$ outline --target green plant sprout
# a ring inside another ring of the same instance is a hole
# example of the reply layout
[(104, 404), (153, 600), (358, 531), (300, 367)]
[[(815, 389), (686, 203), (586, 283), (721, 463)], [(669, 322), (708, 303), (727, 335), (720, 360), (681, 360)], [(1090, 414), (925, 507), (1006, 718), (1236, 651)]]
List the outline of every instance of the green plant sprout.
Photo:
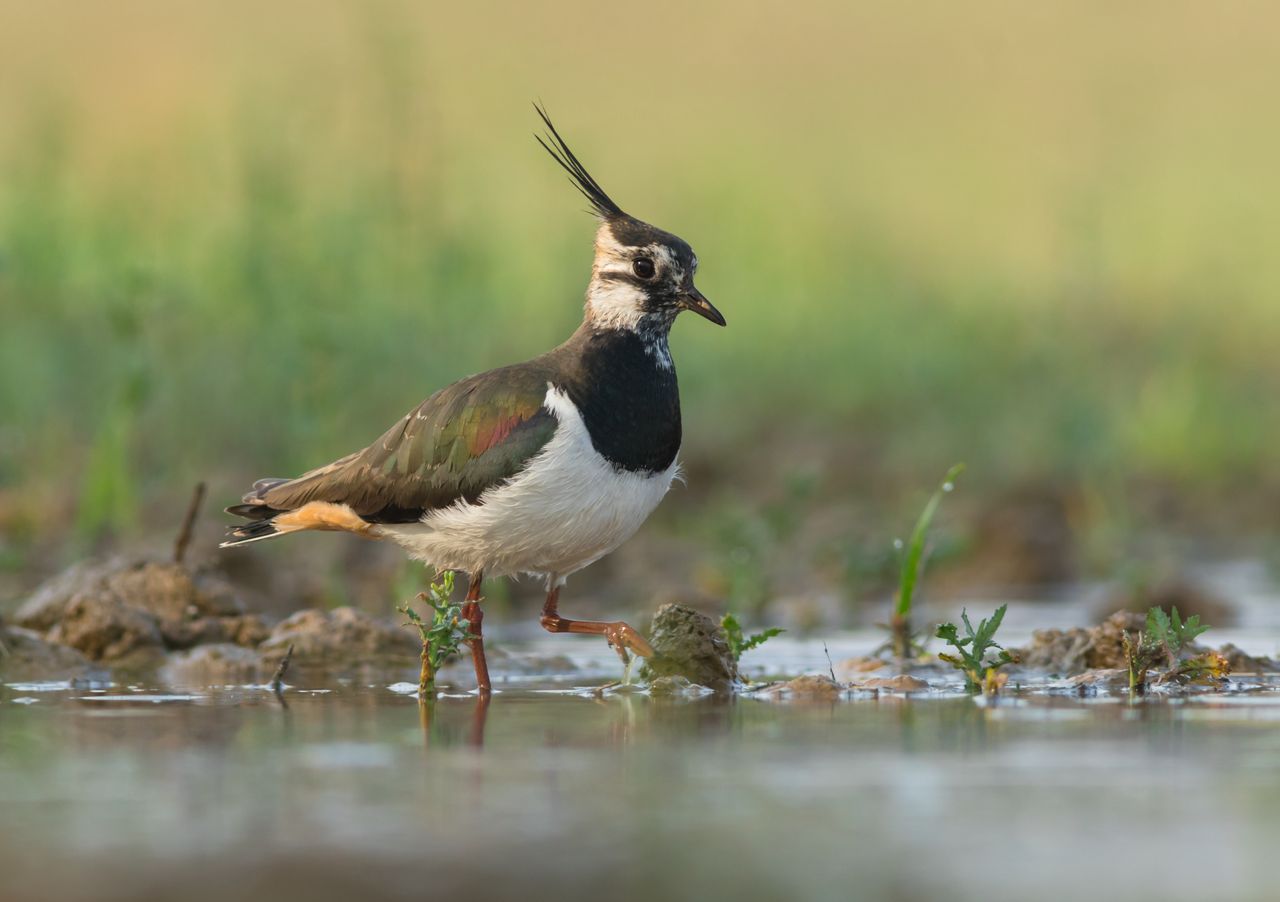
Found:
[(743, 653), (761, 645), (770, 639), (784, 632), (781, 628), (771, 627), (749, 636), (745, 635), (740, 623), (732, 613), (726, 613), (721, 620), (721, 626), (724, 630), (730, 651), (735, 661), (739, 661)]
[[(1004, 682), (997, 669), (1016, 660), (1009, 652), (993, 640), (1008, 606), (1000, 605), (990, 619), (981, 619), (976, 632), (967, 616), (967, 611), (962, 611), (962, 619), (967, 635), (961, 639), (957, 626), (951, 623), (940, 624), (935, 635), (955, 648), (957, 655), (940, 653), (939, 658), (951, 664), (965, 675), (967, 690), (994, 694)], [(988, 652), (994, 649), (1000, 653), (989, 657)]]
[(924, 652), (924, 645), (913, 631), (911, 613), (916, 588), (923, 573), (928, 532), (943, 496), (953, 490), (956, 479), (965, 468), (964, 463), (957, 463), (948, 470), (942, 482), (927, 503), (916, 522), (909, 541), (904, 548), (900, 540), (895, 543), (901, 555), (901, 565), (894, 609), (889, 625), (890, 637), (887, 647), (896, 658), (903, 660), (915, 657)]
[(454, 572), (446, 571), (436, 576), (425, 592), (419, 593), (417, 599), (427, 604), (431, 611), (431, 622), (422, 619), (409, 602), (396, 608), (409, 619), (404, 625), (418, 628), (422, 640), (421, 667), (418, 693), (420, 698), (431, 698), (435, 691), (435, 676), (443, 665), (452, 657), (458, 654), (469, 633), (469, 625), (461, 616), (461, 605), (451, 601), (454, 584)]
[(1184, 659), (1180, 655), (1192, 645), (1195, 638), (1210, 628), (1201, 624), (1198, 614), (1182, 620), (1175, 605), (1167, 615), (1160, 606), (1148, 609), (1144, 630), (1132, 641), (1126, 631), (1121, 634), (1128, 667), (1130, 692), (1140, 692), (1145, 689), (1150, 671), (1162, 664), (1168, 668), (1159, 681), (1164, 682), (1176, 680), (1196, 682), (1223, 678), (1229, 670), (1229, 665), (1223, 657), (1214, 652), (1207, 652)]

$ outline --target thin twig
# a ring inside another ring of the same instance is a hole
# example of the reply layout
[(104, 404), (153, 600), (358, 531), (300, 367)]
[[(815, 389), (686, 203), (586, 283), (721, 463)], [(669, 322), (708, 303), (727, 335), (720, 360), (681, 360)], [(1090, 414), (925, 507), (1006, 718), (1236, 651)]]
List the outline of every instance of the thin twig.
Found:
[(294, 651), (294, 645), (291, 643), (288, 648), (285, 655), (280, 662), (277, 668), (270, 684), (273, 691), (278, 696), (282, 695), (283, 685), (283, 679), (290, 665), (292, 656)]
[(834, 672), (834, 667), (832, 661), (827, 645), (824, 640), (823, 644), (824, 652), (828, 661), (830, 675), (833, 683), (839, 683)]
[(206, 492), (206, 484), (201, 480), (195, 487), (179, 533), (176, 539), (174, 547), (174, 561), (177, 565), (182, 563), (192, 538), (195, 523)]

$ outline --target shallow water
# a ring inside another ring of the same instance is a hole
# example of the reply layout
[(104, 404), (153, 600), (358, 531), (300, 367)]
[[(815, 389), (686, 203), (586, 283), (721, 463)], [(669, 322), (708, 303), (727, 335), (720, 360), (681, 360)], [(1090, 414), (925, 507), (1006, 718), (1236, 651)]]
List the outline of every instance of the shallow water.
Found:
[[(421, 898), (457, 891), (478, 898), (679, 898), (1108, 899), (1274, 898), (1280, 831), (1280, 686), (1255, 680), (1234, 682), (1232, 694), (1144, 700), (1028, 693), (987, 705), (939, 685), (928, 693), (805, 703), (764, 697), (657, 699), (632, 691), (597, 694), (591, 668), (607, 669), (602, 658), (568, 680), (510, 679), (487, 705), (460, 693), (423, 708), (390, 679), (370, 684), (296, 676), (283, 704), (265, 687), (183, 688), (120, 685), (12, 684), (0, 690), (0, 897), (9, 902), (40, 899)], [(802, 644), (778, 643), (780, 661), (811, 655)]]

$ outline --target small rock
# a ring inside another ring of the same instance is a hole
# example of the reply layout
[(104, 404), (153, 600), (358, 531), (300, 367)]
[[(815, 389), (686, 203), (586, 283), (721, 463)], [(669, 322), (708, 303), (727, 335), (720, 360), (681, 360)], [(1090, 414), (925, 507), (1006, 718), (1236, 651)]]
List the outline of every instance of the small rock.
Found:
[(902, 674), (892, 677), (874, 677), (857, 681), (852, 685), (858, 689), (872, 689), (901, 692), (909, 692), (924, 691), (930, 688), (926, 681), (906, 674)]
[(845, 691), (845, 687), (833, 680), (827, 675), (804, 675), (773, 687), (769, 690), (771, 694), (782, 695), (811, 700), (835, 700)]
[(106, 662), (125, 667), (139, 667), (158, 662), (164, 651), (163, 637), (154, 617), (124, 603), (114, 596), (80, 594), (73, 597), (63, 612), (62, 618), (47, 636), (49, 640), (77, 649), (92, 661)]
[(294, 665), (339, 667), (363, 664), (407, 663), (418, 658), (422, 647), (417, 635), (390, 622), (349, 607), (341, 607), (329, 612), (310, 609), (297, 612), (278, 624), (259, 648), (262, 652), (283, 654), (291, 644), (294, 648)]
[(262, 654), (256, 650), (229, 643), (219, 643), (200, 646), (190, 650), (172, 654), (160, 670), (160, 678), (169, 685), (184, 686), (240, 685), (260, 682), (270, 676), (271, 667)]
[(679, 676), (718, 692), (732, 691), (739, 682), (739, 674), (722, 627), (704, 614), (677, 602), (661, 606), (654, 616), (650, 640), (656, 656), (645, 660), (640, 671), (641, 679), (651, 682), (662, 677)]
[(45, 640), (38, 632), (18, 627), (5, 627), (0, 638), (4, 651), (0, 653), (0, 677), (9, 682), (46, 680), (53, 679), (63, 680), (85, 675), (91, 668), (91, 664), (84, 655), (72, 648)]

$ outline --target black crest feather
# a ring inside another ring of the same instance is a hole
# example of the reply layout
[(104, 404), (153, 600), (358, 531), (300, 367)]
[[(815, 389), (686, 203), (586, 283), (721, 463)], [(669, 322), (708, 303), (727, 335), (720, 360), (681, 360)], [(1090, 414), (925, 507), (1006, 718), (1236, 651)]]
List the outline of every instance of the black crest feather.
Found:
[(546, 137), (534, 134), (536, 139), (569, 175), (573, 184), (588, 200), (596, 214), (605, 219), (612, 219), (626, 215), (593, 178), (570, 149), (556, 129), (544, 108), (536, 102), (533, 106), (549, 131)]

